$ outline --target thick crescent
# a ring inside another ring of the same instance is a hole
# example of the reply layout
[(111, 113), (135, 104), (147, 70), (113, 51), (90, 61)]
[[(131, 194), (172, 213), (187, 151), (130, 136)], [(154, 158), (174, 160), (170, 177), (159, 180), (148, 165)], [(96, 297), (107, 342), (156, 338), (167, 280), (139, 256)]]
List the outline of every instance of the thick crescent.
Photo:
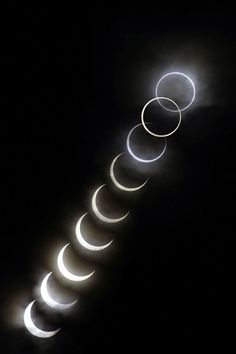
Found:
[(74, 274), (68, 271), (64, 264), (63, 256), (64, 254), (65, 249), (67, 248), (70, 243), (68, 243), (63, 247), (59, 253), (57, 260), (57, 264), (60, 272), (63, 276), (69, 280), (77, 282), (83, 281), (89, 278), (93, 275), (95, 271), (94, 271), (87, 275), (83, 276)]
[(24, 315), (24, 323), (27, 330), (33, 335), (40, 338), (48, 338), (53, 336), (59, 332), (60, 330), (60, 328), (54, 331), (44, 331), (39, 329), (33, 322), (31, 316), (31, 310), (35, 300), (29, 304), (25, 310)]
[(103, 215), (98, 209), (96, 201), (97, 195), (100, 190), (106, 185), (104, 184), (98, 188), (97, 189), (94, 193), (92, 199), (92, 209), (94, 213), (98, 218), (99, 219), (104, 222), (109, 223), (116, 223), (121, 221), (125, 219), (129, 214), (129, 212), (124, 215), (123, 217), (119, 218), (109, 218)]
[(114, 158), (111, 164), (110, 169), (110, 175), (111, 179), (117, 188), (121, 189), (121, 190), (129, 192), (133, 192), (138, 190), (145, 186), (148, 180), (148, 177), (146, 180), (143, 184), (137, 187), (128, 187), (124, 186), (118, 182), (115, 176), (114, 171), (114, 167), (117, 160), (120, 156), (124, 154), (125, 153), (122, 153), (120, 154)]
[(76, 225), (76, 229), (75, 231), (78, 242), (85, 248), (91, 251), (100, 251), (108, 247), (113, 241), (113, 240), (106, 244), (101, 246), (96, 246), (89, 243), (85, 240), (82, 234), (81, 229), (81, 225), (83, 218), (89, 213), (86, 213), (80, 217)]
[(49, 278), (52, 273), (51, 271), (50, 273), (45, 276), (41, 284), (40, 291), (41, 291), (41, 295), (44, 301), (48, 306), (53, 308), (57, 310), (65, 310), (70, 308), (78, 301), (76, 300), (73, 302), (65, 304), (59, 303), (53, 299), (50, 295), (48, 291), (47, 283)]

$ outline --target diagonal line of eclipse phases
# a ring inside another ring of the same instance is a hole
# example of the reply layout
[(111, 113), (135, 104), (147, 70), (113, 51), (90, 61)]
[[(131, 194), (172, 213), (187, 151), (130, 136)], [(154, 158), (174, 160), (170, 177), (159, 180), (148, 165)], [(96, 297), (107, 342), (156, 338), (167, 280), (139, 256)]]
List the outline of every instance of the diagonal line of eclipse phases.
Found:
[[(126, 141), (126, 146), (128, 154), (134, 159), (140, 163), (153, 163), (163, 156), (167, 147), (167, 138), (176, 132), (180, 125), (181, 121), (181, 112), (189, 108), (194, 101), (196, 93), (195, 86), (191, 78), (184, 73), (176, 71), (164, 74), (157, 83), (155, 92), (156, 96), (147, 102), (144, 106), (141, 113), (141, 122), (133, 127), (128, 134)], [(170, 132), (166, 134), (157, 134), (148, 129), (144, 118), (145, 110), (149, 104), (155, 101), (159, 103), (162, 108), (174, 113), (178, 113), (179, 119), (175, 128)], [(130, 138), (137, 127), (142, 127), (151, 135), (160, 139), (163, 139), (163, 150), (158, 156), (153, 159), (145, 159), (140, 156), (136, 155), (131, 146)], [(177, 103), (168, 97), (159, 96), (158, 92), (163, 81), (168, 77), (175, 77), (175, 76), (186, 79), (190, 83), (192, 90), (192, 96), (190, 101), (183, 107), (179, 107)], [(51, 331), (45, 331), (37, 327), (34, 323), (31, 312), (36, 300), (36, 298), (29, 303), (24, 312), (23, 320), (26, 328), (30, 334), (39, 338), (49, 338), (57, 334), (61, 329), (61, 328)], [(67, 244), (63, 246), (58, 255), (57, 260), (58, 269), (63, 277), (72, 282), (84, 282), (95, 274), (95, 270), (88, 274), (74, 274), (69, 271), (65, 264), (64, 257), (64, 253), (70, 245), (68, 242)], [(58, 311), (63, 311), (68, 309), (77, 303), (77, 299), (70, 303), (64, 304), (55, 301), (48, 290), (48, 282), (50, 277), (53, 272), (50, 272), (43, 278), (40, 289), (41, 289), (41, 297), (48, 307)], [(104, 245), (96, 246), (87, 241), (83, 234), (81, 226), (82, 221), (88, 213), (84, 213), (78, 220), (75, 230), (76, 238), (79, 244), (89, 251), (94, 252), (104, 251), (107, 248), (113, 243), (113, 240)], [(92, 210), (95, 216), (102, 222), (111, 224), (121, 222), (128, 217), (129, 211), (124, 215), (118, 218), (111, 218), (103, 214), (99, 209), (97, 203), (97, 197), (100, 190), (105, 188), (105, 184), (96, 189), (92, 197), (91, 204)], [(117, 179), (115, 175), (114, 168), (116, 162), (123, 153), (121, 153), (112, 160), (110, 167), (110, 178), (117, 189), (130, 193), (130, 192), (134, 192), (144, 187), (148, 181), (148, 177), (141, 186), (133, 187), (128, 187), (121, 184)], [(162, 102), (162, 101), (166, 101), (170, 102), (174, 105), (175, 109), (166, 108)]]

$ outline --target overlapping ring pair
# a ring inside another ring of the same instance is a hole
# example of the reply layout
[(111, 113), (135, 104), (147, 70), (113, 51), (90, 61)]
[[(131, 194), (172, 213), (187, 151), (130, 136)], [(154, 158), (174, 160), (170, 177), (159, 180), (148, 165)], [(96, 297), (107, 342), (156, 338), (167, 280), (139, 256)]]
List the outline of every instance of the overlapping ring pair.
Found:
[[(175, 133), (181, 123), (182, 116), (181, 112), (190, 107), (195, 98), (195, 86), (191, 78), (186, 74), (179, 72), (170, 72), (161, 77), (156, 86), (156, 97), (148, 101), (143, 108), (141, 114), (141, 123), (134, 126), (130, 131), (127, 137), (126, 144), (128, 152), (134, 159), (142, 163), (150, 163), (156, 161), (163, 155), (166, 150), (167, 144), (167, 137)], [(178, 113), (179, 118), (176, 127), (171, 132), (164, 134), (159, 134), (155, 133), (148, 128), (144, 118), (146, 109), (153, 101), (157, 101), (165, 110)], [(130, 140), (131, 136), (135, 129), (141, 125), (150, 134), (155, 137), (164, 138), (164, 146), (160, 154), (156, 157), (152, 159), (144, 159), (136, 155), (131, 148)], [(188, 104), (181, 108), (172, 99), (158, 95), (159, 89), (161, 84), (164, 79), (171, 76), (179, 76), (187, 79), (191, 86), (192, 90), (192, 97)], [(25, 326), (30, 333), (37, 337), (44, 338), (48, 338), (54, 336), (60, 329), (60, 328), (54, 331), (44, 331), (38, 328), (34, 323), (32, 319), (31, 312), (33, 305), (36, 300), (33, 300), (26, 308), (24, 312), (24, 322)], [(44, 278), (41, 284), (40, 290), (42, 298), (48, 306), (57, 310), (65, 310), (71, 308), (78, 300), (65, 304), (55, 301), (49, 293), (47, 284), (52, 272), (49, 272)], [(63, 276), (70, 281), (79, 282), (83, 281), (91, 277), (94, 273), (94, 271), (86, 275), (80, 275), (71, 273), (64, 264), (63, 256), (66, 249), (69, 245), (69, 242), (60, 251), (57, 258), (58, 269)], [(101, 246), (96, 246), (89, 243), (83, 237), (81, 230), (81, 224), (87, 213), (85, 213), (78, 220), (75, 231), (77, 239), (81, 246), (90, 251), (101, 251), (108, 247), (113, 241)], [(98, 193), (105, 185), (102, 185), (94, 192), (91, 203), (92, 209), (97, 218), (103, 222), (108, 223), (117, 223), (124, 219), (128, 216), (129, 212), (119, 218), (110, 218), (102, 214), (99, 209), (96, 201)], [(123, 153), (121, 153), (113, 159), (110, 168), (110, 177), (117, 188), (127, 192), (134, 192), (141, 188), (146, 184), (148, 179), (140, 186), (131, 188), (123, 185), (116, 179), (114, 172), (114, 167), (117, 160)], [(175, 107), (173, 110), (162, 103), (164, 101), (170, 103)]]
[[(141, 113), (141, 123), (133, 127), (129, 133), (126, 141), (127, 149), (130, 155), (135, 159), (140, 162), (144, 163), (148, 163), (153, 162), (159, 159), (164, 153), (166, 149), (167, 145), (167, 140), (166, 138), (170, 136), (175, 133), (181, 124), (182, 116), (181, 112), (185, 110), (190, 107), (193, 102), (195, 98), (196, 91), (195, 86), (191, 78), (187, 75), (183, 73), (179, 72), (170, 72), (161, 77), (156, 86), (156, 97), (148, 101), (144, 106)], [(155, 137), (164, 138), (165, 140), (164, 146), (162, 152), (158, 156), (153, 159), (144, 159), (139, 157), (135, 154), (131, 148), (130, 143), (130, 139), (131, 135), (135, 129), (142, 125), (145, 130), (150, 134)], [(162, 108), (170, 112), (178, 113), (179, 118), (176, 127), (171, 131), (165, 134), (161, 134), (155, 133), (147, 127), (147, 123), (145, 121), (145, 112), (147, 108), (152, 102), (156, 101), (160, 104)], [(184, 107), (180, 108), (175, 101), (167, 97), (159, 96), (158, 92), (161, 84), (164, 79), (171, 76), (179, 76), (183, 77), (188, 80), (192, 88), (192, 96), (190, 101)], [(161, 102), (163, 101), (172, 104), (175, 108), (173, 109), (166, 106)]]

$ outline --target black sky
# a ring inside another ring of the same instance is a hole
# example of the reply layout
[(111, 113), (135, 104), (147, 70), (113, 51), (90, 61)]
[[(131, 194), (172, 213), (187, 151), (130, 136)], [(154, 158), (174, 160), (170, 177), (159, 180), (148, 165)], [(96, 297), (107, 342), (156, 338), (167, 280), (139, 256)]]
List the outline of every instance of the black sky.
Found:
[[(236, 54), (233, 12), (210, 6), (192, 8), (176, 5), (161, 8), (158, 4), (146, 9), (134, 3), (121, 8), (120, 5), (88, 4), (86, 9), (66, 3), (60, 7), (28, 7), (12, 3), (2, 12), (0, 88), (1, 128), (1, 303), (0, 314), (2, 353), (114, 353), (138, 351), (168, 353), (178, 350), (191, 352), (198, 347), (211, 353), (222, 344), (226, 353), (235, 340), (235, 234), (234, 230), (235, 162), (235, 64)], [(39, 311), (51, 330), (60, 324), (63, 331), (51, 340), (35, 340), (18, 324), (17, 313), (35, 298), (34, 290), (41, 276), (54, 267), (56, 254), (60, 247), (72, 239), (74, 226), (78, 217), (88, 209), (93, 190), (99, 185), (108, 181), (107, 172), (112, 158), (125, 149), (126, 134), (133, 125), (139, 123), (141, 110), (146, 101), (153, 97), (155, 84), (160, 76), (169, 69), (186, 70), (193, 75), (197, 83), (197, 94), (194, 107), (184, 115), (183, 123), (177, 133), (169, 139), (167, 155), (153, 167), (153, 172), (149, 185), (137, 196), (120, 199), (122, 210), (132, 207), (132, 217), (120, 226), (109, 230), (117, 241), (104, 257), (92, 257), (88, 254), (79, 255), (89, 266), (97, 269), (97, 280), (85, 286), (71, 289), (80, 297), (80, 308), (69, 316), (59, 317), (46, 313), (39, 305)]]

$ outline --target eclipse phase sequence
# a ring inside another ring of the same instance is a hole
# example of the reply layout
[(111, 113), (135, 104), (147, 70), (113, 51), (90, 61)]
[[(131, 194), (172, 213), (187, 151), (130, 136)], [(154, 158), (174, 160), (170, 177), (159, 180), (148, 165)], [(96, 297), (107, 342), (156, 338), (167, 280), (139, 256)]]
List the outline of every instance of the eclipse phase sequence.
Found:
[[(189, 75), (176, 71), (174, 72), (170, 72), (162, 76), (158, 82), (155, 89), (156, 96), (145, 104), (141, 113), (141, 122), (133, 127), (128, 134), (126, 141), (126, 147), (128, 152), (132, 158), (141, 163), (153, 163), (162, 157), (166, 150), (167, 146), (167, 137), (176, 132), (180, 125), (182, 117), (181, 112), (190, 107), (194, 101), (196, 93), (195, 85)], [(176, 126), (172, 131), (166, 134), (158, 134), (151, 131), (147, 126), (149, 123), (145, 122), (144, 116), (146, 108), (154, 101), (158, 102), (162, 108), (171, 112), (179, 114), (179, 117)], [(144, 159), (141, 157), (136, 155), (131, 146), (130, 140), (136, 129), (142, 127), (143, 127), (147, 133), (162, 140), (163, 146), (161, 153), (152, 159)], [(159, 91), (164, 80), (169, 77), (178, 77), (187, 80), (190, 84), (192, 91), (192, 96), (189, 102), (181, 108), (178, 105), (175, 101), (167, 97), (159, 96)], [(77, 300), (65, 304), (55, 301), (48, 290), (48, 282), (52, 273), (51, 271), (43, 278), (40, 289), (41, 297), (48, 307), (58, 311), (63, 311), (69, 309), (77, 303)], [(60, 328), (53, 331), (45, 331), (37, 327), (33, 321), (31, 311), (36, 300), (34, 300), (25, 308), (23, 319), (25, 327), (32, 335), (41, 338), (49, 338), (57, 334), (60, 330)], [(57, 266), (62, 276), (68, 280), (74, 282), (83, 282), (90, 278), (96, 272), (94, 271), (88, 274), (75, 274), (69, 271), (64, 260), (64, 254), (70, 243), (67, 243), (60, 251), (57, 258)], [(77, 240), (81, 246), (92, 252), (104, 251), (107, 248), (113, 243), (113, 240), (103, 245), (98, 246), (90, 243), (86, 240), (81, 227), (84, 219), (88, 213), (84, 213), (79, 219), (75, 228), (75, 233)], [(124, 215), (118, 218), (110, 218), (102, 213), (99, 209), (97, 203), (98, 193), (105, 187), (105, 183), (96, 189), (92, 197), (91, 204), (92, 210), (95, 216), (101, 221), (105, 223), (112, 224), (118, 223), (126, 219), (129, 214), (129, 211)], [(146, 185), (148, 178), (139, 186), (131, 187), (125, 186), (118, 181), (114, 172), (115, 164), (123, 153), (120, 153), (112, 160), (109, 171), (111, 182), (120, 190), (127, 192), (134, 192), (140, 190)], [(162, 104), (163, 100), (169, 102), (175, 106), (175, 109), (171, 109)]]

